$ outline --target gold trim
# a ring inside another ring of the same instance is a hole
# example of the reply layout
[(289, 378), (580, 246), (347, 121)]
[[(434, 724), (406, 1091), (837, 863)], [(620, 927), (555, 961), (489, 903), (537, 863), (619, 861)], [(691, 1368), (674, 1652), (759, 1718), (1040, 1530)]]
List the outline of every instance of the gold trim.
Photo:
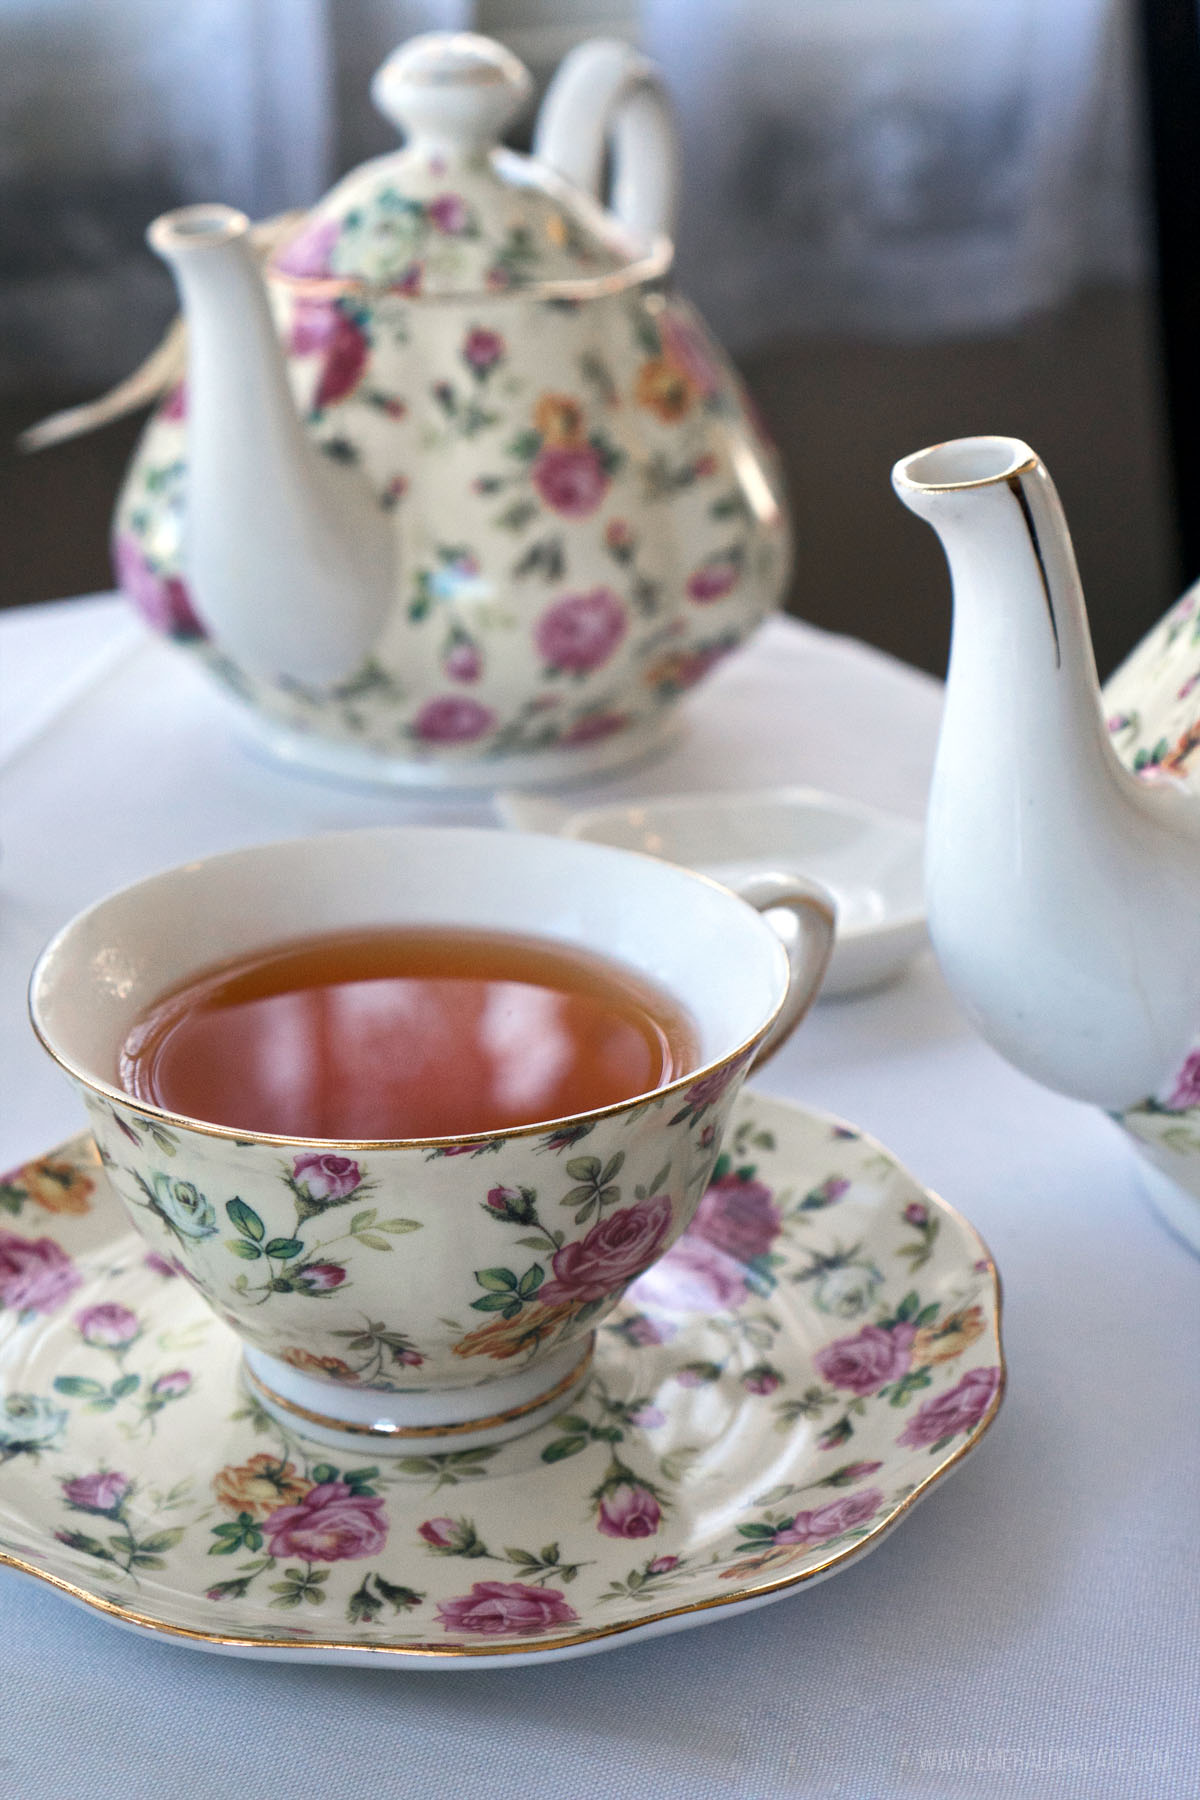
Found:
[(674, 246), (668, 238), (658, 237), (649, 253), (616, 269), (589, 276), (549, 279), (493, 290), (467, 289), (453, 292), (406, 295), (393, 284), (352, 276), (294, 276), (271, 261), (265, 271), (269, 281), (318, 299), (349, 295), (380, 301), (391, 299), (418, 307), (514, 303), (521, 300), (589, 300), (609, 297), (666, 278), (674, 258)]
[(583, 1355), (570, 1372), (550, 1388), (532, 1399), (501, 1412), (453, 1424), (409, 1427), (351, 1422), (315, 1411), (288, 1399), (266, 1384), (247, 1363), (243, 1362), (243, 1373), (249, 1384), (268, 1401), (292, 1415), (319, 1427), (353, 1435), (378, 1439), (403, 1440), (453, 1436), (483, 1431), (504, 1425), (556, 1400), (572, 1386), (590, 1366), (594, 1353), (594, 1335)]
[[(0, 1564), (42, 1581), (92, 1609), (163, 1638), (268, 1653), (271, 1659), (284, 1660), (293, 1652), (330, 1651), (397, 1660), (529, 1658), (634, 1632), (670, 1619), (741, 1604), (804, 1585), (842, 1565), (856, 1561), (876, 1546), (927, 1492), (977, 1448), (995, 1420), (1006, 1393), (1008, 1373), (1001, 1337), (1003, 1292), (999, 1274), (986, 1243), (968, 1220), (942, 1197), (914, 1180), (914, 1186), (955, 1222), (979, 1247), (993, 1285), (995, 1306), (990, 1333), (1000, 1378), (990, 1406), (967, 1439), (861, 1539), (810, 1569), (732, 1593), (649, 1613), (644, 1617), (553, 1638), (523, 1640), (518, 1644), (474, 1645), (437, 1643), (379, 1644), (347, 1639), (279, 1638), (213, 1633), (156, 1619), (99, 1596), (0, 1548)], [(860, 1130), (859, 1139), (883, 1149), (876, 1138)]]
[[(592, 1111), (510, 1128), (429, 1138), (371, 1140), (306, 1138), (218, 1126), (174, 1113), (91, 1076), (56, 1049), (40, 1026), (33, 994), (42, 966), (59, 941), (95, 908), (89, 907), (66, 923), (41, 952), (30, 975), (26, 999), (30, 1028), (51, 1060), (82, 1087), (139, 1118), (155, 1120), (194, 1135), (226, 1140), (239, 1146), (295, 1147), (367, 1154), (385, 1151), (423, 1150), (549, 1135), (580, 1124), (591, 1124), (686, 1090), (745, 1057), (749, 1073), (750, 1059), (774, 1027), (788, 1001), (791, 985), (790, 966), (778, 1001), (760, 1028), (724, 1055), (663, 1086)], [(736, 899), (741, 898), (724, 884), (696, 870), (680, 869), (688, 878)], [(138, 888), (189, 866), (177, 865), (127, 886)], [(620, 853), (657, 863), (659, 859), (631, 850)], [(787, 966), (787, 947), (776, 936), (776, 945)], [(96, 908), (117, 897), (114, 893), (95, 903)], [(248, 853), (237, 850), (216, 855), (234, 857)], [(283, 845), (296, 844), (300, 839), (280, 840)], [(253, 845), (249, 849), (276, 848), (272, 845)]]
[(902, 459), (895, 469), (895, 482), (918, 493), (948, 493), (978, 489), (1010, 482), (1014, 477), (1035, 471), (1038, 465), (1038, 457), (1023, 441), (997, 434), (990, 441), (1012, 446), (1014, 459), (1019, 451), (1024, 453), (1018, 460), (1012, 460), (1003, 468), (990, 475), (954, 481), (925, 481), (908, 473), (912, 466), (924, 459), (946, 449), (957, 440), (949, 440), (925, 447)]

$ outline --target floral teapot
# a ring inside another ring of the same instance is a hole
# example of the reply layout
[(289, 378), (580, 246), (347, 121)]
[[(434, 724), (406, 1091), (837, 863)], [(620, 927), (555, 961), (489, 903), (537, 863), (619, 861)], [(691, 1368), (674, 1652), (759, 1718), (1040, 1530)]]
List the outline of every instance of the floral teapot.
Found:
[(1038, 458), (1020, 441), (996, 437), (959, 440), (917, 453), (898, 464), (892, 477), (901, 500), (940, 534), (952, 572), (955, 612), (945, 711), (930, 801), (926, 879), (930, 932), (948, 981), (985, 1037), (1016, 1065), (1053, 1089), (1102, 1106), (1132, 1135), (1152, 1199), (1175, 1230), (1200, 1251), (1200, 583), (1185, 594), (1100, 691), (1072, 548), (1055, 489)]
[[(676, 147), (654, 68), (624, 44), (594, 41), (567, 57), (541, 107), (532, 160), (497, 146), (500, 133), (530, 91), (528, 71), (503, 47), (477, 35), (432, 33), (409, 41), (376, 73), (373, 99), (407, 134), (404, 148), (353, 171), (275, 247), (261, 275), (244, 216), (222, 206), (187, 207), (156, 220), (148, 239), (174, 270), (188, 331), (188, 377), (151, 418), (119, 500), (115, 527), (118, 579), (149, 619), (190, 647), (288, 759), (360, 777), (479, 786), (579, 776), (645, 752), (661, 736), (677, 698), (742, 641), (780, 597), (789, 559), (779, 471), (731, 368), (691, 309), (666, 289)], [(611, 137), (614, 212), (593, 199)]]

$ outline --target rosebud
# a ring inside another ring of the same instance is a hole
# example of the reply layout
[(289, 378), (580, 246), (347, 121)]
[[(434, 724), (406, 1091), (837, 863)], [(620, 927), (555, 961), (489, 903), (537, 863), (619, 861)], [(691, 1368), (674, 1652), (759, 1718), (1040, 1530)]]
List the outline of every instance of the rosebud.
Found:
[(928, 1208), (920, 1202), (912, 1202), (905, 1207), (903, 1216), (908, 1223), (916, 1228), (922, 1228), (928, 1223), (929, 1215)]
[(779, 1387), (782, 1379), (778, 1372), (766, 1365), (760, 1365), (746, 1372), (742, 1379), (742, 1385), (747, 1392), (758, 1395), (769, 1395)]
[(189, 1390), (192, 1383), (192, 1376), (188, 1371), (176, 1370), (158, 1377), (152, 1385), (150, 1391), (153, 1396), (160, 1399), (173, 1399), (181, 1396)]
[(296, 1286), (305, 1291), (312, 1293), (327, 1292), (338, 1286), (345, 1280), (346, 1272), (344, 1268), (330, 1263), (306, 1264), (298, 1270), (293, 1278)]
[(535, 1194), (533, 1189), (496, 1186), (488, 1191), (486, 1204), (489, 1209), (508, 1222), (524, 1225), (533, 1223), (535, 1218)]

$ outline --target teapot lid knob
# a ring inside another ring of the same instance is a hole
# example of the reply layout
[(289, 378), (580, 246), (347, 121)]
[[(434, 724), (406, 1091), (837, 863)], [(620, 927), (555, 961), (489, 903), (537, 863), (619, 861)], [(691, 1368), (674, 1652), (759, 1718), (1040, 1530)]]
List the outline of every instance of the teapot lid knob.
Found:
[(414, 37), (394, 51), (372, 77), (371, 94), (376, 107), (405, 133), (411, 143), (425, 143), (432, 149), (461, 153), (483, 149), (496, 142), (528, 99), (533, 85), (529, 70), (511, 51), (489, 38), (472, 33), (430, 32)]

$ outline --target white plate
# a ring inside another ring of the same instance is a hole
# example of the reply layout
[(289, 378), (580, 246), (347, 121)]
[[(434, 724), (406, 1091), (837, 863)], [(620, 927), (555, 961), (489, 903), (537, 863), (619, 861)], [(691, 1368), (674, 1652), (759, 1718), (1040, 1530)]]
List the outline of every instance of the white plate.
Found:
[(501, 820), (512, 827), (587, 839), (643, 852), (696, 869), (735, 888), (751, 876), (767, 870), (805, 875), (831, 891), (838, 905), (837, 942), (822, 997), (861, 992), (895, 978), (927, 941), (922, 877), (923, 829), (915, 822), (813, 789), (791, 787), (662, 797), (580, 810), (555, 800), (509, 792), (496, 797)]

